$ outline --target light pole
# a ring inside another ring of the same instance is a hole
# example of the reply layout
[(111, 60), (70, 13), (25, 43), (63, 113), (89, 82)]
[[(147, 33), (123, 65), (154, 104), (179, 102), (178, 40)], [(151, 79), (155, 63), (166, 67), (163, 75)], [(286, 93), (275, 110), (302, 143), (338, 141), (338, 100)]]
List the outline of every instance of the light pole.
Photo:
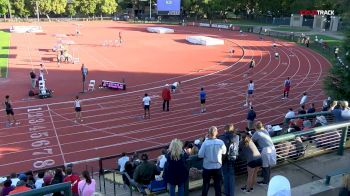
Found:
[(151, 13), (152, 15), (151, 6), (151, 0), (149, 2), (149, 20), (151, 20)]

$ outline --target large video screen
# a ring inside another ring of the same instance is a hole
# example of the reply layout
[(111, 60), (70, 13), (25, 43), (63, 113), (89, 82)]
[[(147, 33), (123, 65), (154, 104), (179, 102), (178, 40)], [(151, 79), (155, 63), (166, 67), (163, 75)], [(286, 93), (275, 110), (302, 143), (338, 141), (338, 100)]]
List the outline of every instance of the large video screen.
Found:
[(180, 12), (181, 0), (157, 0), (157, 7), (158, 15), (180, 15)]

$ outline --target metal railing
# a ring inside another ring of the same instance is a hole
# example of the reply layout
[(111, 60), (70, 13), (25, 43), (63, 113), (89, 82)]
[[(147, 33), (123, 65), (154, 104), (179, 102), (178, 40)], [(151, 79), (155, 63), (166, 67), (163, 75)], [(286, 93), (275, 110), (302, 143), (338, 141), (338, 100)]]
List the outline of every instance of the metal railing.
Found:
[(67, 182), (65, 183), (56, 184), (52, 185), (43, 187), (39, 189), (35, 189), (21, 193), (13, 194), (15, 196), (40, 196), (57, 192), (61, 192), (62, 191), (64, 192), (64, 196), (72, 196), (71, 187), (71, 183), (69, 182)]

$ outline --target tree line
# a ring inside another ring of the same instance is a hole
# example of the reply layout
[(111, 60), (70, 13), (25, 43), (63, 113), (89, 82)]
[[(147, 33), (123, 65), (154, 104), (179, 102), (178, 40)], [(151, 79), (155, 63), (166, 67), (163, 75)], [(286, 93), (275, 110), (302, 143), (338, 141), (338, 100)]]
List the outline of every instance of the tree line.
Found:
[[(205, 18), (209, 19), (220, 18), (244, 17), (251, 18), (262, 16), (271, 17), (278, 17), (289, 16), (296, 13), (303, 9), (312, 10), (316, 9), (327, 10), (336, 10), (336, 15), (341, 15), (345, 9), (343, 5), (349, 0), (181, 0), (181, 11), (182, 15), (191, 16), (198, 18)], [(73, 17), (77, 15), (90, 16), (103, 14), (107, 15), (122, 11), (129, 10), (129, 15), (134, 15), (135, 10), (145, 10), (148, 6), (149, 0), (0, 0), (0, 15), (7, 17), (11, 15), (18, 17), (36, 16), (37, 11), (42, 15), (61, 15)], [(154, 7), (158, 0), (151, 0)]]

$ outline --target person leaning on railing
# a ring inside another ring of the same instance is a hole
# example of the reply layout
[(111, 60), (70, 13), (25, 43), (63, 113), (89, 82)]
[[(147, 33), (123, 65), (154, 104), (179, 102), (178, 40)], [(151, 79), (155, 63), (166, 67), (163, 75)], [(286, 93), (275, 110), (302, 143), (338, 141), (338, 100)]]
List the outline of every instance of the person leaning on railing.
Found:
[(263, 180), (258, 182), (258, 184), (266, 185), (269, 183), (271, 172), (271, 166), (277, 165), (276, 164), (276, 160), (277, 162), (276, 155), (276, 150), (271, 138), (269, 134), (265, 129), (262, 122), (258, 121), (256, 124), (256, 132), (252, 135), (252, 140), (258, 144), (258, 146), (261, 150), (262, 162), (263, 160), (262, 169), (262, 174)]

